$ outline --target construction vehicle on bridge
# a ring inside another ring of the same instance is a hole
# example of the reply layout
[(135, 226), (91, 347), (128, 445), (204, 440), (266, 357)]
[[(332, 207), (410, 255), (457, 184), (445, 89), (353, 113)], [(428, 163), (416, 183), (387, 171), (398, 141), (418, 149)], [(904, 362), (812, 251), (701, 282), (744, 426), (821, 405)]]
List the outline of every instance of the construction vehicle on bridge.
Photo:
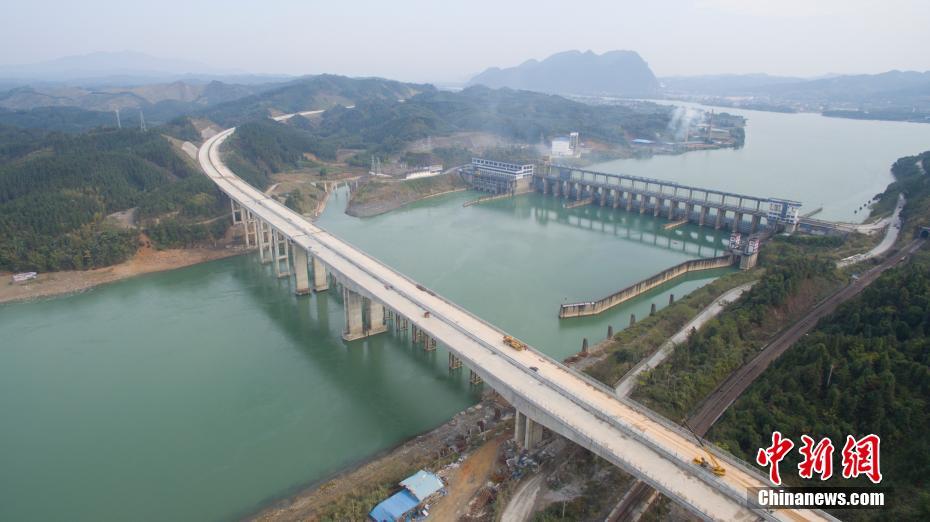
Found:
[(503, 342), (507, 345), (516, 350), (521, 351), (527, 348), (526, 344), (511, 336), (505, 335), (503, 338)]
[(693, 458), (693, 463), (709, 470), (716, 476), (720, 477), (725, 476), (726, 470), (714, 456), (710, 450), (708, 450), (701, 437), (697, 435), (687, 422), (684, 422), (684, 424), (694, 436), (708, 457), (706, 458), (700, 455)]

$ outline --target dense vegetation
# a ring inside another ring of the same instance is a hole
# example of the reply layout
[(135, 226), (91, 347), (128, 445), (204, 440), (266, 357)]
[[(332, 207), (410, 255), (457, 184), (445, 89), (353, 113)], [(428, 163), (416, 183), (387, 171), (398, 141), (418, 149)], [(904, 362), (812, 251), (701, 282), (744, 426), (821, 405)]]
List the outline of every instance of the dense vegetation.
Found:
[[(115, 114), (110, 112), (91, 111), (73, 107), (40, 107), (29, 110), (11, 110), (0, 108), (0, 125), (12, 126), (22, 128), (73, 133), (82, 132), (101, 127), (116, 126)], [(123, 123), (127, 126), (138, 127), (138, 118), (133, 122), (127, 121)]]
[(929, 224), (921, 221), (921, 217), (925, 218), (930, 215), (930, 178), (925, 171), (930, 165), (930, 150), (917, 155), (904, 157), (897, 160), (890, 169), (895, 181), (889, 185), (883, 193), (878, 196), (879, 200), (873, 208), (873, 214), (888, 214), (895, 208), (899, 194), (903, 194), (909, 202), (902, 211), (902, 217), (905, 222), (903, 232), (913, 234), (916, 226)]
[(731, 373), (753, 357), (772, 335), (788, 321), (795, 320), (824, 293), (835, 286), (834, 259), (821, 255), (810, 245), (778, 240), (767, 245), (762, 251), (761, 263), (765, 269), (765, 274), (753, 288), (742, 296), (736, 305), (706, 324), (675, 350), (666, 362), (644, 375), (642, 384), (633, 391), (635, 397), (673, 419), (683, 419), (702, 398), (706, 396)]
[(287, 113), (349, 105), (365, 99), (384, 99), (396, 101), (407, 98), (419, 92), (435, 89), (431, 86), (405, 83), (377, 78), (352, 78), (325, 74), (298, 79), (260, 93), (217, 105), (204, 111), (200, 114), (227, 127), (267, 117), (270, 112)]
[(318, 145), (322, 157), (332, 157), (337, 149), (365, 149), (364, 159), (370, 154), (391, 154), (399, 152), (405, 144), (417, 139), (466, 131), (484, 131), (523, 143), (536, 143), (556, 135), (578, 130), (585, 138), (616, 144), (624, 144), (629, 136), (655, 138), (668, 127), (670, 108), (656, 106), (646, 111), (620, 106), (593, 106), (554, 96), (525, 91), (493, 90), (483, 87), (472, 87), (460, 92), (426, 91), (403, 102), (383, 99), (369, 99), (358, 103), (354, 109), (335, 107), (316, 119), (295, 118), (292, 122), (310, 133), (322, 143)]
[[(102, 129), (74, 136), (56, 133), (45, 135), (31, 131), (7, 131), (13, 136), (0, 151), (4, 160), (0, 173), (0, 267), (12, 270), (51, 270), (92, 268), (120, 262), (136, 251), (137, 231), (114, 227), (106, 223), (105, 216), (138, 206), (138, 219), (154, 222), (154, 218), (171, 213), (167, 221), (178, 220), (178, 227), (193, 227), (201, 232), (193, 223), (216, 214), (220, 203), (219, 193), (205, 177), (198, 175), (193, 165), (183, 157), (157, 132), (144, 133), (134, 130)], [(192, 231), (181, 234), (170, 228), (158, 236), (160, 245), (184, 243)]]
[[(885, 478), (881, 485), (894, 488), (890, 509), (879, 512), (859, 511), (843, 513), (843, 518), (930, 520), (930, 495), (927, 478), (930, 467), (930, 443), (926, 431), (930, 422), (930, 260), (924, 257), (886, 273), (856, 299), (845, 304), (778, 360), (747, 391), (724, 416), (710, 435), (732, 451), (748, 459), (760, 447), (765, 446), (776, 429), (797, 441), (803, 433), (818, 439), (828, 435), (840, 449), (847, 433), (859, 437), (872, 432), (882, 437), (881, 467)], [(796, 469), (797, 451), (782, 465), (782, 469)], [(790, 477), (797, 477), (796, 473), (785, 473)]]
[[(308, 132), (265, 118), (240, 125), (225, 147), (227, 159), (232, 156), (229, 166), (244, 179), (256, 187), (263, 188), (270, 182), (269, 174), (296, 168), (301, 164), (305, 152), (316, 152), (318, 141)], [(335, 160), (335, 150), (331, 156)]]

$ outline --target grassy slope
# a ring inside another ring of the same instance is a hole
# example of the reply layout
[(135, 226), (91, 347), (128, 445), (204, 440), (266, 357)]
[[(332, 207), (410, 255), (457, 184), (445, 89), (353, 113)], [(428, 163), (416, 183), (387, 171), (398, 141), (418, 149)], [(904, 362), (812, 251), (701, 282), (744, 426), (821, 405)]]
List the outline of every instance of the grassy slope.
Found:
[(350, 215), (360, 217), (366, 217), (381, 214), (427, 197), (445, 192), (464, 188), (465, 184), (457, 174), (453, 173), (428, 178), (424, 178), (398, 182), (373, 180), (361, 186), (353, 193), (346, 212)]

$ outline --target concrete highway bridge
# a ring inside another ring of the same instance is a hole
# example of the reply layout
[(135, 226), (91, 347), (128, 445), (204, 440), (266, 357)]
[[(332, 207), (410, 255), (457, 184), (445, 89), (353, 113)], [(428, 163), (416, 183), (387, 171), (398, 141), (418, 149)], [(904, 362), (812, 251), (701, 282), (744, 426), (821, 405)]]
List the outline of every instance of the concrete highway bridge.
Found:
[(235, 131), (233, 127), (206, 139), (197, 158), (206, 174), (231, 200), (233, 220), (244, 228), (246, 245), (258, 249), (261, 261), (271, 263), (278, 277), (295, 277), (297, 294), (328, 290), (331, 277), (342, 288), (345, 313), (344, 338), (349, 341), (409, 326), (427, 350), (441, 343), (449, 350), (450, 367), (468, 366), (474, 383), (484, 381), (517, 409), (515, 439), (524, 446), (533, 447), (542, 439), (544, 428), (572, 440), (642, 480), (704, 518), (716, 520), (830, 520), (829, 516), (817, 511), (758, 509), (747, 501), (747, 488), (767, 486), (767, 479), (757, 471), (721, 451), (713, 450), (728, 471), (720, 478), (691, 460), (704, 454), (693, 435), (645, 408), (618, 398), (613, 390), (533, 349), (516, 350), (502, 342), (506, 333), (315, 225), (241, 179), (221, 162), (220, 146)]
[(654, 216), (666, 217), (670, 220), (685, 219), (701, 226), (710, 225), (717, 229), (729, 226), (732, 231), (756, 232), (764, 220), (769, 228), (785, 224), (792, 230), (797, 223), (797, 211), (801, 206), (800, 202), (774, 198), (764, 198), (691, 186), (646, 177), (598, 172), (564, 165), (552, 164), (536, 172), (535, 186), (542, 193), (577, 201), (591, 200), (593, 204), (643, 213), (650, 212)]

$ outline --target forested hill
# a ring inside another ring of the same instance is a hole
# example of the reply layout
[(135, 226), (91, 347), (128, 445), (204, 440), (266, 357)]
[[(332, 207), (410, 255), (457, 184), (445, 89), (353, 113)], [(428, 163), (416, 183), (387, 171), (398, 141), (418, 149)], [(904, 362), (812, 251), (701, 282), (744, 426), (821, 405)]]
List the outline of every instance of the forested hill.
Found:
[(220, 104), (200, 112), (199, 114), (227, 127), (276, 114), (290, 113), (314, 109), (326, 109), (331, 107), (352, 105), (371, 99), (398, 101), (409, 98), (421, 92), (426, 92), (436, 90), (430, 85), (412, 84), (378, 78), (351, 78), (334, 75), (319, 75), (298, 79), (262, 93)]
[(187, 240), (190, 233), (202, 238), (206, 230), (178, 230), (170, 227), (173, 221), (185, 218), (190, 221), (215, 215), (219, 208), (220, 196), (209, 180), (197, 173), (195, 165), (181, 156), (160, 133), (149, 131), (105, 129), (75, 136), (0, 127), (0, 138), (6, 146), (0, 148), (0, 268), (11, 270), (43, 270), (82, 269), (108, 265), (124, 260), (137, 250), (138, 230), (112, 226), (105, 219), (108, 214), (138, 206), (138, 218), (144, 223), (155, 217), (171, 213), (174, 217), (151, 228), (152, 232), (165, 244)]
[[(930, 520), (930, 441), (927, 437), (930, 418), (930, 261), (924, 253), (920, 259), (885, 274), (856, 299), (844, 305), (774, 363), (729, 410), (710, 434), (712, 438), (744, 458), (751, 459), (759, 448), (769, 444), (774, 429), (800, 444), (800, 435), (807, 434), (817, 440), (828, 435), (837, 447), (836, 460), (847, 433), (859, 437), (872, 433), (881, 435), (881, 466), (884, 477), (882, 487), (892, 487), (889, 510), (848, 512), (841, 515), (843, 519), (908, 520)], [(797, 451), (781, 465), (782, 470), (794, 470), (789, 476), (796, 478)], [(853, 485), (838, 476), (830, 485)]]
[(542, 139), (579, 130), (585, 138), (616, 145), (626, 143), (629, 137), (657, 138), (667, 129), (671, 108), (657, 105), (637, 109), (621, 106), (592, 106), (552, 95), (505, 89), (496, 90), (478, 86), (458, 92), (430, 90), (403, 101), (378, 98), (361, 101), (351, 110), (337, 105), (316, 118), (293, 118), (286, 124), (276, 123), (268, 119), (250, 122), (239, 127), (229, 147), (250, 164), (253, 170), (272, 172), (277, 168), (294, 167), (302, 152), (309, 152), (324, 160), (333, 161), (339, 149), (361, 150), (351, 163), (367, 167), (371, 155), (388, 155), (400, 152), (404, 146), (414, 140), (469, 131), (481, 131), (495, 134), (517, 142), (540, 143)]

